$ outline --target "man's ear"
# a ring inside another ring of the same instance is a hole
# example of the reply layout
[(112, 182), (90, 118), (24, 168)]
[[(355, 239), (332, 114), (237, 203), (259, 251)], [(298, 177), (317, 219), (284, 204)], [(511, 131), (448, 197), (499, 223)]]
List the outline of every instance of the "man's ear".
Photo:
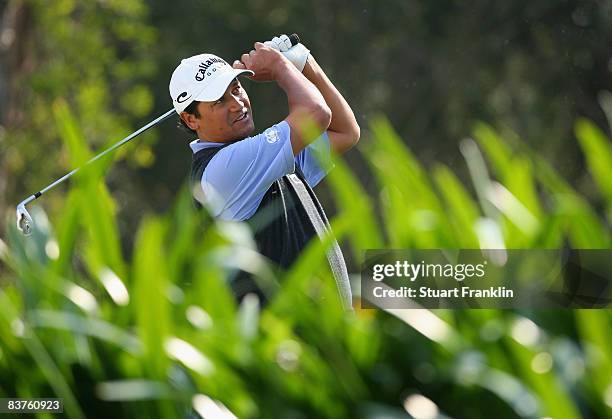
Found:
[(195, 131), (197, 131), (200, 126), (201, 120), (194, 115), (187, 112), (181, 112), (180, 117), (187, 126), (191, 129)]

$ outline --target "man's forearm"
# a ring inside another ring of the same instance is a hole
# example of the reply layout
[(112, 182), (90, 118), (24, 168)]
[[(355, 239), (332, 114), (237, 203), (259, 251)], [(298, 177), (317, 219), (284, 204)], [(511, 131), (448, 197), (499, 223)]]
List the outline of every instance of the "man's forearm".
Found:
[(302, 122), (305, 116), (310, 121), (314, 123), (318, 130), (318, 135), (328, 129), (331, 118), (331, 111), (319, 89), (301, 73), (287, 60), (283, 60), (275, 71), (277, 84), (283, 89), (287, 96), (289, 109), (289, 114), (287, 118), (288, 123), (292, 126), (292, 136), (291, 138), (294, 155), (296, 155), (306, 146), (308, 141), (307, 136), (302, 135)]
[(278, 71), (276, 81), (281, 89), (286, 93), (288, 101), (290, 113), (298, 108), (304, 108), (309, 109), (321, 104), (325, 104), (326, 102), (324, 97), (320, 91), (315, 85), (301, 74), (290, 62), (284, 61), (279, 65), (283, 68)]
[(312, 55), (310, 55), (302, 74), (315, 85), (324, 98), (332, 113), (332, 118), (328, 130), (332, 147), (336, 153), (342, 153), (348, 150), (358, 142), (360, 135), (360, 129), (353, 112), (348, 103), (325, 74)]

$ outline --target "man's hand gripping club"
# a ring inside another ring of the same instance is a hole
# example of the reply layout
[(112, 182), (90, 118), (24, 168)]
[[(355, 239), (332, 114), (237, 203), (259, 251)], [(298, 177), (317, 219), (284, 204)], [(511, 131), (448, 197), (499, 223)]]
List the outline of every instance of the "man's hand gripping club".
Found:
[[(289, 114), (285, 119), (291, 128), (291, 139), (293, 154), (297, 155), (308, 143), (326, 130), (331, 122), (331, 111), (321, 93), (314, 84), (310, 81), (279, 51), (260, 42), (255, 42), (254, 49), (247, 54), (243, 54), (240, 61), (236, 60), (233, 64), (234, 68), (252, 70), (255, 74), (251, 78), (257, 81), (275, 81), (287, 95), (289, 110)], [(315, 137), (307, 139), (302, 133), (304, 119), (312, 122), (316, 128)]]
[(279, 51), (301, 72), (303, 72), (306, 63), (310, 54), (310, 50), (301, 43), (294, 45), (292, 45), (290, 37), (284, 34), (267, 41), (263, 44)]

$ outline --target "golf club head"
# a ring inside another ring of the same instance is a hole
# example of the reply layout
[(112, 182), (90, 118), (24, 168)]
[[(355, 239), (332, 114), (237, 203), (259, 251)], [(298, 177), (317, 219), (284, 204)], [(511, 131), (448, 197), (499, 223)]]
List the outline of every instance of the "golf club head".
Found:
[(23, 234), (27, 236), (31, 234), (33, 229), (34, 223), (32, 218), (26, 209), (24, 204), (22, 203), (17, 206), (16, 212), (17, 220), (17, 227)]

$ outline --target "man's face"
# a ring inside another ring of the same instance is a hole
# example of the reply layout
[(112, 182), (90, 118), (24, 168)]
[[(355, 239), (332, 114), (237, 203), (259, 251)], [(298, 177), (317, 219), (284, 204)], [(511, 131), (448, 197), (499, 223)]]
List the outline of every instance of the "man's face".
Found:
[(253, 132), (254, 128), (251, 106), (248, 95), (239, 82), (236, 78), (228, 87), (222, 97), (218, 100), (214, 102), (200, 102), (197, 108), (201, 118), (196, 118), (197, 124), (196, 131), (200, 139), (218, 142), (230, 142), (242, 139), (249, 136)]

